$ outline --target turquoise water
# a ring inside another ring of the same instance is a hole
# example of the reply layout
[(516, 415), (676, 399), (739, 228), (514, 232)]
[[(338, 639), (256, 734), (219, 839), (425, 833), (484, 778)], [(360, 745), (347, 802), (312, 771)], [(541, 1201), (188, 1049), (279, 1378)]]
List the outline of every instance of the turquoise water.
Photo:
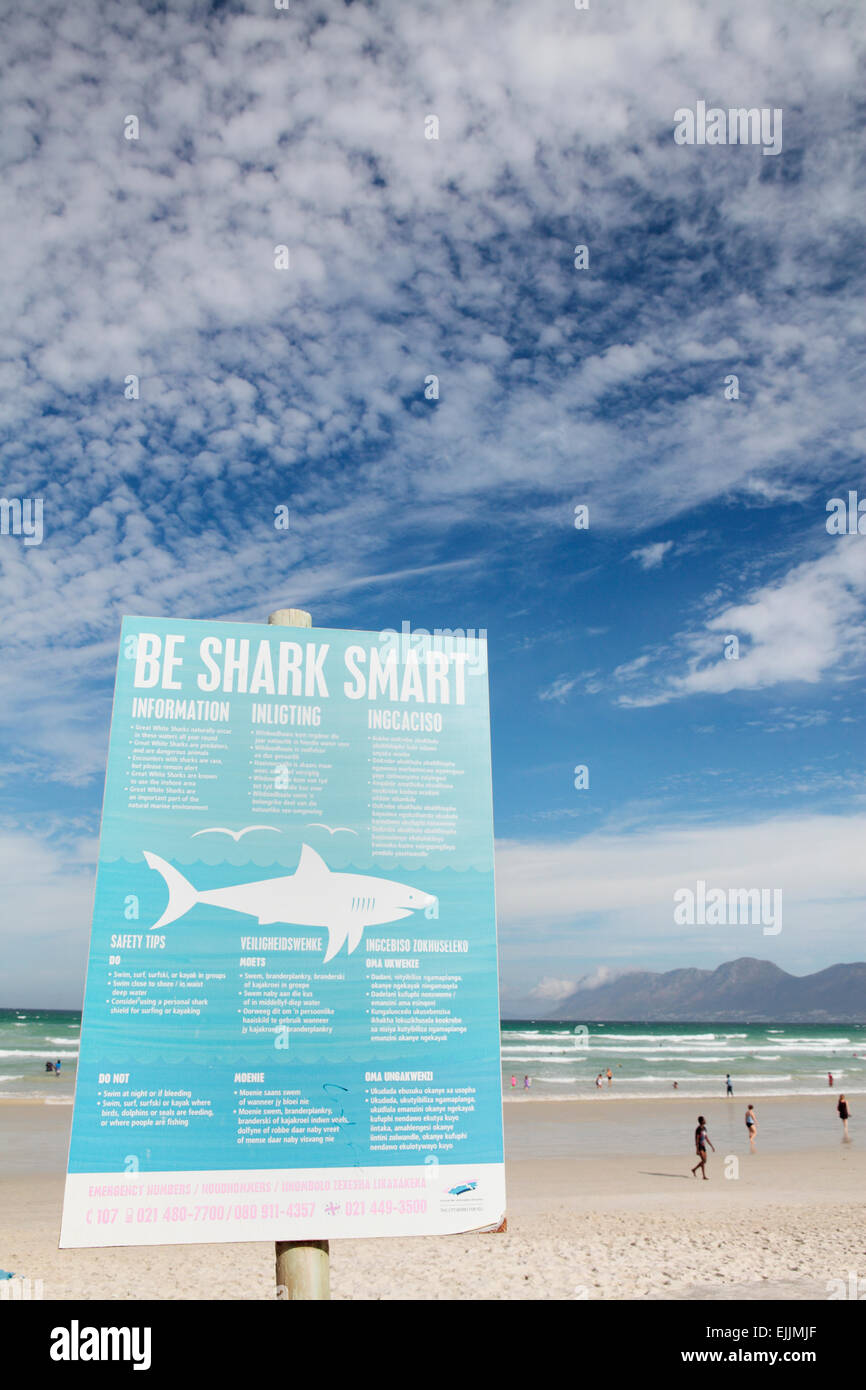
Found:
[[(39, 1099), (53, 1103), (71, 1104), (79, 1049), (80, 1011), (64, 1011), (21, 1009), (0, 1009), (0, 1099)], [(47, 1073), (44, 1068), (47, 1061), (54, 1062), (59, 1059), (62, 1065), (59, 1075)]]
[[(736, 1098), (753, 1100), (759, 1097), (825, 1095), (828, 1089), (827, 1072), (832, 1071), (836, 1089), (852, 1094), (866, 1094), (866, 1027), (855, 1025), (834, 1026), (715, 1024), (592, 1024), (584, 1034), (563, 1022), (508, 1021), (501, 1028), (503, 1093), (506, 1099), (570, 1099), (595, 1095), (595, 1076), (610, 1067), (613, 1075), (612, 1093), (637, 1099), (673, 1095), (675, 1080), (681, 1095), (703, 1098), (725, 1095), (725, 1072), (731, 1073)], [(0, 1099), (33, 1098), (56, 1103), (71, 1103), (78, 1053), (80, 1011), (0, 1009)], [(46, 1060), (62, 1062), (60, 1076), (44, 1072)], [(528, 1093), (522, 1088), (525, 1073), (532, 1079)], [(519, 1085), (513, 1090), (509, 1081), (513, 1073)]]
[[(604, 1072), (604, 1091), (608, 1090), (606, 1070), (613, 1072), (612, 1093), (635, 1099), (670, 1096), (676, 1093), (695, 1098), (725, 1096), (725, 1075), (730, 1071), (735, 1097), (753, 1101), (756, 1097), (826, 1095), (829, 1070), (833, 1075), (835, 1089), (854, 1094), (866, 1092), (866, 1025), (642, 1024), (610, 1023), (581, 1026), (560, 1022), (508, 1022), (501, 1027), (503, 1092), (507, 1099), (572, 1099), (596, 1094), (596, 1074)], [(530, 1090), (524, 1091), (523, 1080), (529, 1074)], [(517, 1078), (517, 1088), (511, 1088), (512, 1074)]]

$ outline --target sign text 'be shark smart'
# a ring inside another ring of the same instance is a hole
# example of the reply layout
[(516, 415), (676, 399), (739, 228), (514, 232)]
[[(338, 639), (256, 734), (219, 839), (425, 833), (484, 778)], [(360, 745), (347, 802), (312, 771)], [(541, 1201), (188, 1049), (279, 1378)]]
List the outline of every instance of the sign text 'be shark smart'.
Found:
[(479, 639), (127, 617), (121, 634), (61, 1246), (100, 1246), (450, 1233), (499, 1225), (505, 1212), (486, 641)]

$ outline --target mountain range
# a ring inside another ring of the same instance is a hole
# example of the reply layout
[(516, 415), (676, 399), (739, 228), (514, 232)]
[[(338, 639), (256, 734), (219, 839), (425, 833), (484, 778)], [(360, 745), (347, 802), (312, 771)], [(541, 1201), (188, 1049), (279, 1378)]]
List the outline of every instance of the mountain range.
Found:
[(568, 1021), (693, 1022), (866, 1023), (866, 962), (833, 965), (816, 973), (800, 977), (790, 974), (771, 962), (745, 956), (711, 969), (684, 968), (661, 973), (646, 971), (627, 972), (593, 988), (580, 988), (560, 1002), (548, 1018)]

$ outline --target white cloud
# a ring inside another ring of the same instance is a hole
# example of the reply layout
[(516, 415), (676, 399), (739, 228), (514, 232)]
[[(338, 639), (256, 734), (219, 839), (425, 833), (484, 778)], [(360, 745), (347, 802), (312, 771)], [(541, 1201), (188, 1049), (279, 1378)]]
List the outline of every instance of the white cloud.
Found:
[(527, 997), (539, 1003), (554, 1006), (579, 989), (595, 989), (614, 980), (624, 972), (605, 966), (600, 966), (589, 973), (573, 978), (543, 977), (528, 993)]
[(571, 678), (561, 675), (548, 686), (539, 691), (539, 699), (543, 701), (553, 701), (561, 703), (565, 701), (570, 693), (578, 683), (578, 677)]
[(0, 984), (0, 1006), (80, 1007), (93, 898), (92, 839), (69, 827), (45, 826), (39, 829), (0, 829), (0, 881), (3, 885), (3, 911), (0, 917), (0, 958), (4, 962)]
[[(866, 839), (866, 814), (821, 815), (769, 818), (752, 823), (679, 825), (630, 832), (600, 831), (555, 842), (505, 840), (497, 843), (497, 902), (505, 956), (511, 970), (520, 962), (542, 958), (553, 971), (569, 960), (644, 961), (649, 955), (683, 965), (698, 950), (710, 950), (718, 960), (742, 954), (778, 954), (779, 950), (826, 965), (836, 958), (862, 958), (862, 920), (866, 873), (862, 849)], [(781, 887), (784, 897), (784, 924), (781, 936), (764, 939), (759, 928), (681, 927), (673, 922), (673, 895), (678, 888), (694, 886), (698, 879), (717, 887)]]
[[(253, 617), (292, 593), (302, 602), (341, 593), (397, 568), (390, 552), (411, 533), (416, 569), (437, 563), (454, 524), (486, 523), (501, 511), (512, 531), (549, 525), (561, 500), (581, 489), (596, 528), (632, 532), (737, 494), (756, 504), (798, 496), (863, 437), (849, 361), (861, 328), (858, 298), (814, 271), (813, 246), (836, 268), (859, 202), (856, 119), (855, 11), (804, 12), (790, 25), (783, 0), (767, 10), (775, 42), (762, 48), (752, 24), (696, 24), (688, 0), (669, 4), (662, 19), (640, 0), (581, 14), (551, 0), (534, 7), (482, 1), (463, 6), (346, 5), (320, 25), (303, 12), (142, 13), (134, 45), (97, 10), (19, 12), (7, 27), (3, 58), (6, 217), (0, 299), (7, 335), (0, 410), (6, 431), (4, 491), (45, 498), (46, 539), (38, 551), (2, 544), (4, 633), (30, 714), (30, 750), (56, 767), (52, 733), (64, 716), (45, 686), (65, 670), (105, 679), (121, 611)], [(672, 141), (673, 110), (702, 92), (743, 91), (791, 90), (809, 114), (809, 143), (768, 162), (751, 150), (683, 150)], [(100, 765), (105, 711), (71, 732), (65, 778), (80, 780)], [(669, 217), (663, 264), (648, 225), (662, 188)], [(716, 245), (723, 236), (740, 250), (735, 274), (719, 281)], [(790, 185), (766, 164), (796, 159), (798, 217), (790, 217)], [(741, 374), (742, 400), (724, 402), (722, 380), (733, 365)], [(292, 532), (273, 535), (273, 506), (290, 506)], [(587, 241), (590, 271), (574, 271), (573, 245)], [(291, 270), (274, 270), (274, 245), (290, 246)], [(141, 400), (124, 400), (126, 374), (140, 375)], [(427, 374), (440, 376), (441, 400), (423, 400)], [(427, 112), (440, 116), (440, 140), (423, 139)], [(123, 139), (123, 118), (139, 115), (140, 140)], [(43, 54), (33, 103), (32, 52)]]
[[(604, 525), (674, 514), (739, 486), (772, 488), (796, 471), (814, 474), (809, 437), (841, 448), (859, 424), (843, 361), (860, 312), (843, 293), (834, 298), (834, 334), (826, 333), (826, 292), (803, 249), (820, 243), (830, 258), (857, 206), (855, 108), (845, 105), (846, 81), (856, 82), (851, 10), (801, 14), (791, 26), (783, 0), (769, 6), (775, 41), (762, 53), (747, 26), (696, 26), (687, 0), (668, 5), (664, 24), (639, 0), (590, 16), (543, 0), (530, 17), (519, 3), (466, 6), (349, 6), (314, 29), (306, 14), (143, 14), (135, 46), (87, 6), (59, 27), (49, 13), (21, 16), (7, 34), (8, 250), (0, 269), (4, 321), (14, 323), (7, 419), (34, 428), (45, 404), (63, 407), (63, 472), (103, 493), (162, 447), (176, 468), (182, 455), (190, 492), (198, 474), (238, 476), (249, 441), (271, 435), (270, 464), (296, 467), (352, 449), (352, 469), (371, 491), (400, 472), (433, 499), (543, 487), (558, 493), (586, 478)], [(672, 143), (673, 110), (696, 92), (741, 90), (790, 89), (810, 108), (809, 147), (795, 150), (802, 220), (788, 216), (788, 185), (748, 151), (683, 150)], [(666, 242), (664, 315), (637, 310), (622, 258), (637, 254), (651, 276), (657, 240), (644, 237), (646, 206), (662, 185), (673, 215)], [(700, 292), (701, 267), (715, 252), (694, 209), (696, 196), (714, 209), (715, 234), (747, 237), (736, 295)], [(21, 52), (37, 42), (44, 52), (37, 110)], [(747, 359), (741, 404), (722, 401), (723, 372)], [(427, 409), (420, 388), (427, 371), (441, 372), (444, 408)], [(830, 69), (804, 62), (804, 54), (829, 45), (848, 57)], [(123, 372), (141, 372), (142, 403), (124, 403), (119, 387)], [(391, 466), (358, 464), (365, 448), (390, 439)], [(591, 272), (574, 272), (571, 246), (581, 236), (592, 246)], [(124, 140), (121, 121), (131, 107), (141, 118), (141, 140)], [(290, 245), (292, 270), (273, 270), (273, 245)], [(603, 397), (625, 390), (625, 409), (593, 413)], [(52, 264), (63, 267), (48, 295), (31, 294)], [(440, 140), (423, 139), (427, 111), (440, 115)], [(43, 446), (20, 466), (31, 477), (49, 457)], [(751, 251), (772, 245), (756, 275)], [(656, 387), (678, 381), (660, 409)], [(408, 395), (419, 408), (409, 415), (394, 406)], [(527, 237), (537, 249), (526, 284)], [(576, 200), (575, 231), (561, 222)], [(610, 244), (611, 227), (630, 241)]]
[(581, 976), (576, 983), (575, 988), (586, 989), (596, 989), (611, 982), (622, 974), (622, 970), (615, 970), (606, 966), (600, 966), (587, 975)]
[[(681, 632), (673, 639), (672, 649), (620, 666), (614, 674), (619, 680), (640, 681), (639, 691), (620, 695), (619, 704), (645, 707), (700, 693), (724, 694), (735, 690), (756, 690), (791, 682), (817, 683), (831, 676), (843, 676), (862, 662), (866, 649), (866, 547), (858, 536), (826, 537), (824, 555), (791, 568), (782, 578), (759, 587), (742, 602), (731, 604), (705, 621), (702, 627)], [(726, 638), (734, 636), (739, 644), (739, 658), (725, 659)]]
[(655, 542), (633, 550), (630, 557), (636, 559), (644, 570), (655, 568), (661, 565), (665, 556), (673, 546), (673, 540)]
[(550, 977), (543, 977), (528, 993), (529, 997), (541, 1003), (554, 1005), (570, 995), (577, 987), (577, 982), (572, 979), (562, 979)]

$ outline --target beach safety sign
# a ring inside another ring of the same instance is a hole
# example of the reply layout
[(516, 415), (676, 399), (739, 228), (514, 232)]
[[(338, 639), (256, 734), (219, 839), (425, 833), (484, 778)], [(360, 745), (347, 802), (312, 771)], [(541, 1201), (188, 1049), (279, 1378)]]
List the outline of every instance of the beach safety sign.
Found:
[(457, 634), (382, 633), (126, 617), (119, 651), (61, 1244), (76, 1247), (451, 1233), (499, 1226), (505, 1212), (486, 640)]

